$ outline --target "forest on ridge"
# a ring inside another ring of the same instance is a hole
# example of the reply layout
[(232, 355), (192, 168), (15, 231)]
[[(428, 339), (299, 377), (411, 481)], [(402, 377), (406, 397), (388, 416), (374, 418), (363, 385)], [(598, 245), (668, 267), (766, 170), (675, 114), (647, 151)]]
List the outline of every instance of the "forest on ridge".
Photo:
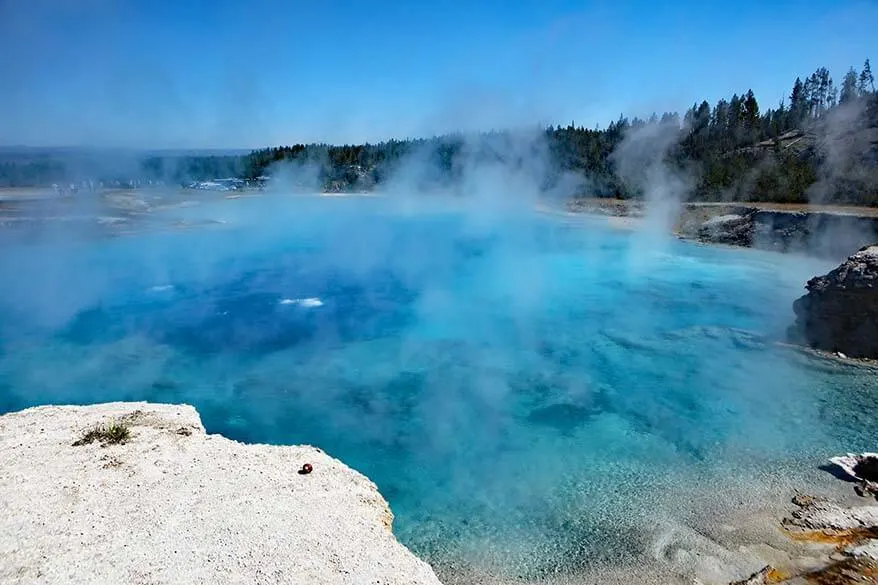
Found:
[(642, 185), (630, 182), (621, 171), (617, 153), (623, 142), (637, 136), (663, 135), (666, 143), (661, 155), (666, 167), (689, 177), (685, 197), (692, 200), (715, 200), (836, 203), (878, 206), (878, 99), (868, 58), (859, 70), (851, 67), (837, 83), (824, 66), (792, 83), (788, 97), (775, 106), (763, 107), (751, 89), (711, 104), (703, 100), (682, 113), (666, 112), (643, 119), (621, 116), (604, 127), (591, 129), (572, 124), (541, 129), (539, 139), (522, 147), (515, 131), (497, 130), (476, 135), (452, 134), (424, 139), (396, 139), (374, 144), (345, 145), (297, 144), (260, 149), (244, 154), (214, 155), (150, 154), (121, 166), (102, 161), (84, 162), (50, 152), (15, 153), (12, 148), (0, 151), (0, 187), (36, 186), (85, 181), (115, 186), (167, 185), (237, 176), (251, 185), (261, 184), (265, 177), (287, 172), (295, 187), (333, 191), (360, 191), (377, 189), (394, 178), (402, 166), (416, 158), (421, 169), (413, 187), (452, 187), (475, 162), (497, 161), (517, 167), (535, 163), (527, 159), (540, 158), (538, 186), (552, 190), (566, 176), (580, 177), (574, 196), (626, 198), (642, 196)]

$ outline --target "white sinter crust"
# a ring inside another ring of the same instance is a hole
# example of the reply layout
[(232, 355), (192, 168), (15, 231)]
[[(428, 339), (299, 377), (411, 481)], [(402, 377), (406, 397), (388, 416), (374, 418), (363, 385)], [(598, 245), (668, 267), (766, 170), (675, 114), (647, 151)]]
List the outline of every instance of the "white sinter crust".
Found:
[[(306, 446), (245, 445), (217, 435), (206, 435), (197, 412), (191, 406), (138, 403), (114, 403), (83, 407), (40, 407), (0, 416), (0, 584), (233, 584), (439, 584), (433, 570), (396, 541), (391, 531), (392, 514), (373, 482), (317, 449)], [(121, 419), (127, 421), (132, 437), (123, 445), (71, 445), (92, 427)], [(304, 476), (298, 472), (308, 462), (314, 471)]]

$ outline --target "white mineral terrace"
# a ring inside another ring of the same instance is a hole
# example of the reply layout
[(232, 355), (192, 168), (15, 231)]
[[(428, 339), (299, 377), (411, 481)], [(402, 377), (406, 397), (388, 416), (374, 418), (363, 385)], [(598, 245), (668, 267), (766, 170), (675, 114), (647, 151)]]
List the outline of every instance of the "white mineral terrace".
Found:
[[(86, 407), (40, 407), (0, 416), (0, 583), (142, 584), (321, 583), (439, 584), (433, 570), (396, 541), (391, 531), (392, 516), (387, 503), (370, 480), (314, 447), (246, 445), (215, 435), (207, 435), (195, 410), (189, 406), (136, 403), (113, 403)], [(73, 446), (90, 428), (122, 419), (132, 434), (126, 443), (101, 446), (100, 442)], [(307, 462), (314, 469), (309, 474), (298, 473)]]

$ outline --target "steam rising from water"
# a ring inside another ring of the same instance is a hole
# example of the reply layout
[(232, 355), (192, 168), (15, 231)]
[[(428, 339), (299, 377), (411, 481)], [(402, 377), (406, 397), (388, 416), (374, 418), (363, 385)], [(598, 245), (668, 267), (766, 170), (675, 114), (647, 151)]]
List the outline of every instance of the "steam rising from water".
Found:
[(645, 222), (642, 226), (652, 239), (660, 241), (670, 233), (679, 216), (682, 205), (691, 189), (692, 179), (681, 169), (674, 168), (667, 163), (668, 152), (677, 144), (681, 136), (681, 131), (676, 121), (655, 123), (629, 129), (621, 143), (613, 153), (612, 158), (620, 178), (637, 192), (643, 195), (646, 212)]
[[(54, 229), (37, 238), (6, 231), (0, 274), (7, 285), (0, 292), (0, 411), (36, 404), (128, 400), (194, 403), (209, 430), (245, 441), (316, 444), (374, 479), (395, 510), (397, 536), (435, 565), (446, 582), (469, 581), (481, 575), (537, 580), (648, 565), (667, 583), (671, 575), (714, 576), (739, 569), (716, 543), (697, 535), (740, 503), (775, 502), (792, 485), (823, 489), (826, 480), (810, 471), (830, 453), (870, 447), (875, 421), (850, 419), (873, 408), (874, 380), (856, 370), (818, 364), (775, 345), (792, 318), (790, 306), (806, 279), (829, 266), (804, 258), (698, 247), (668, 238), (668, 230), (690, 181), (664, 163), (677, 127), (657, 125), (631, 132), (613, 157), (621, 177), (643, 191), (649, 207), (643, 230), (613, 230), (597, 219), (535, 213), (534, 208), (569, 196), (578, 186), (572, 178), (555, 176), (541, 131), (467, 138), (449, 183), (436, 173), (432, 151), (415, 151), (375, 198), (292, 196), (315, 177), (307, 165), (276, 168), (274, 190), (260, 198), (211, 201), (150, 211), (148, 231), (111, 239)], [(173, 226), (204, 225), (196, 230), (167, 230)]]
[[(260, 200), (198, 201), (193, 207), (159, 210), (138, 203), (131, 222), (144, 233), (123, 236), (114, 222), (87, 231), (58, 221), (42, 222), (32, 233), (0, 232), (0, 413), (36, 404), (140, 400), (193, 403), (209, 429), (243, 441), (316, 444), (375, 480), (395, 511), (397, 536), (436, 566), (445, 582), (472, 582), (485, 575), (505, 581), (572, 577), (622, 568), (621, 584), (652, 567), (669, 583), (677, 575), (720, 581), (735, 564), (714, 541), (716, 522), (735, 508), (751, 509), (783, 498), (790, 486), (827, 487), (815, 466), (837, 452), (871, 448), (877, 430), (875, 378), (854, 369), (817, 363), (776, 345), (792, 318), (790, 306), (808, 278), (830, 267), (817, 261), (745, 251), (706, 249), (667, 237), (693, 182), (687, 173), (664, 162), (680, 135), (676, 124), (652, 124), (631, 130), (611, 158), (621, 179), (645, 195), (647, 215), (638, 232), (613, 230), (597, 220), (533, 213), (581, 191), (584, 177), (556, 173), (542, 128), (459, 138), (462, 154), (438, 173), (436, 152), (427, 146), (409, 153), (372, 198), (311, 198), (321, 184), (320, 167), (309, 162), (275, 165), (270, 193)], [(91, 51), (105, 61), (90, 69), (115, 71), (119, 128), (142, 119), (151, 122), (134, 133), (149, 138), (163, 116), (192, 109), (173, 85), (147, 104), (138, 86), (166, 76), (115, 58), (117, 51)], [(189, 117), (190, 126), (171, 124), (174, 142), (263, 128), (267, 119), (257, 82), (230, 68), (228, 110)], [(825, 164), (811, 201), (822, 202), (860, 145), (845, 142), (861, 113), (839, 108), (822, 129)], [(107, 211), (97, 198), (70, 203), (88, 219)], [(140, 161), (122, 155), (104, 163), (119, 173), (134, 172)], [(87, 43), (128, 42), (109, 30), (83, 37)], [(79, 118), (83, 128), (107, 117), (101, 108)], [(24, 77), (15, 59), (9, 80)], [(169, 229), (212, 222), (196, 231)], [(81, 168), (83, 178), (105, 169)]]
[(739, 502), (738, 493), (782, 494), (787, 481), (821, 482), (810, 470), (829, 453), (867, 447), (876, 427), (869, 419), (852, 426), (847, 417), (869, 411), (868, 393), (850, 394), (850, 387), (872, 388), (873, 382), (846, 368), (822, 367), (772, 345), (790, 321), (789, 307), (805, 279), (825, 266), (800, 258), (698, 247), (674, 241), (650, 248), (635, 233), (610, 229), (598, 220), (535, 214), (528, 205), (494, 206), (491, 193), (475, 200), (440, 197), (299, 198), (281, 195), (233, 200), (162, 212), (169, 219), (221, 218), (229, 222), (198, 230), (150, 232), (119, 238), (6, 244), (0, 267), (6, 286), (0, 296), (0, 410), (13, 410), (32, 404), (141, 399), (195, 404), (209, 430), (247, 441), (316, 444), (374, 479), (395, 510), (398, 537), (435, 565), (449, 582), (483, 573), (530, 580), (643, 562), (666, 571), (692, 571), (676, 565), (668, 547), (703, 547), (678, 527), (698, 520), (702, 503)]

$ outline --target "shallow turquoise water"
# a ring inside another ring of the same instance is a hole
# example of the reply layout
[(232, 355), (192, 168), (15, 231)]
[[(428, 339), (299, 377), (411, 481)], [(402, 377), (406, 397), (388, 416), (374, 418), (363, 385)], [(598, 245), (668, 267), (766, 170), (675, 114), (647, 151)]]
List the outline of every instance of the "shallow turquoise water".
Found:
[(637, 232), (613, 230), (598, 220), (537, 215), (526, 211), (407, 205), (375, 200), (291, 199), (282, 201), (228, 201), (173, 213), (228, 221), (214, 228), (93, 239), (58, 234), (49, 241), (5, 239), (0, 271), (0, 412), (38, 404), (140, 400), (193, 403), (208, 430), (249, 442), (313, 443), (374, 479), (396, 513), (395, 531), (403, 541), (440, 567), (483, 567), (529, 577), (633, 560), (650, 548), (642, 519), (665, 514), (687, 517), (686, 490), (736, 480), (772, 481), (771, 474), (804, 465), (814, 466), (838, 451), (871, 448), (878, 424), (868, 413), (877, 405), (875, 377), (854, 369), (818, 363), (775, 345), (792, 319), (790, 307), (809, 277), (828, 268), (826, 264), (796, 257), (699, 246)]

